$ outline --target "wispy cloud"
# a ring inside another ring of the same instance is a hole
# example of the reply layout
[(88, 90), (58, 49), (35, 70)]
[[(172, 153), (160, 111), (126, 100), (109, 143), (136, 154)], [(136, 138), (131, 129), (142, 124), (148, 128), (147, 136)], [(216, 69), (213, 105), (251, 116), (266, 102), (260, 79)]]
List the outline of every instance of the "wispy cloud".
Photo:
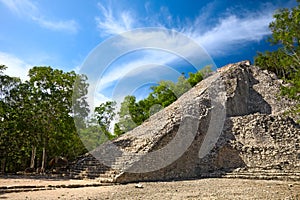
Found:
[(0, 64), (2, 65), (6, 65), (8, 68), (3, 72), (6, 74), (13, 77), (18, 77), (22, 79), (22, 80), (26, 80), (29, 78), (27, 77), (29, 69), (33, 66), (15, 56), (14, 55), (3, 52), (0, 52)]
[(9, 0), (11, 1), (4, 0), (0, 0), (1, 2), (7, 6), (10, 10), (16, 14), (21, 15), (19, 16), (30, 15), (34, 15), (38, 14), (38, 9), (31, 1), (27, 0), (21, 0), (23, 1), (15, 0)]
[(114, 10), (110, 7), (106, 7), (100, 3), (98, 3), (98, 7), (101, 13), (101, 15), (102, 16), (94, 18), (96, 19), (98, 29), (100, 30), (102, 35), (110, 35), (119, 34), (121, 33), (132, 29), (135, 22), (129, 11), (123, 11), (119, 13), (115, 12), (112, 11)]
[[(180, 19), (170, 13), (167, 7), (160, 7), (159, 13), (151, 11), (151, 6), (150, 2), (145, 2), (144, 9), (147, 15), (151, 14), (151, 19), (141, 13), (134, 13), (127, 10), (125, 11), (115, 11), (111, 4), (105, 5), (98, 2), (98, 5), (101, 15), (96, 18), (97, 26), (102, 36), (114, 35), (119, 34), (132, 29), (150, 27), (159, 27), (177, 30), (190, 37), (196, 41), (205, 48), (210, 54), (215, 56), (219, 53), (225, 54), (231, 51), (235, 45), (261, 40), (270, 33), (268, 26), (272, 19), (274, 8), (271, 3), (263, 5), (254, 12), (243, 11), (244, 15), (238, 15), (233, 12), (229, 11), (218, 18), (214, 18), (213, 24), (211, 21), (212, 16), (211, 16), (214, 5), (214, 2), (208, 4), (203, 8), (198, 16), (194, 20), (186, 19)], [(137, 41), (140, 38), (136, 38)]]
[(35, 21), (41, 26), (48, 29), (56, 31), (63, 31), (71, 33), (75, 33), (78, 31), (79, 27), (79, 26), (75, 20), (70, 20), (62, 21), (64, 20), (58, 21), (50, 21), (42, 18), (38, 18), (34, 17), (35, 18), (31, 18)]
[(42, 27), (55, 31), (61, 31), (69, 33), (77, 33), (79, 27), (78, 23), (74, 20), (53, 20), (47, 19), (47, 17), (42, 14), (36, 4), (35, 4), (29, 0), (0, 0), (0, 2), (4, 4), (6, 6), (14, 13), (20, 16), (21, 17), (26, 17), (40, 25)]
[(188, 33), (212, 55), (215, 56), (222, 55), (226, 55), (234, 46), (236, 49), (236, 45), (242, 44), (243, 45), (248, 42), (259, 41), (267, 36), (271, 33), (268, 26), (272, 19), (272, 12), (268, 12), (266, 13), (257, 15), (253, 14), (247, 18), (239, 18), (235, 15), (231, 15), (223, 19), (219, 20), (219, 23), (210, 30), (200, 35), (195, 32)]

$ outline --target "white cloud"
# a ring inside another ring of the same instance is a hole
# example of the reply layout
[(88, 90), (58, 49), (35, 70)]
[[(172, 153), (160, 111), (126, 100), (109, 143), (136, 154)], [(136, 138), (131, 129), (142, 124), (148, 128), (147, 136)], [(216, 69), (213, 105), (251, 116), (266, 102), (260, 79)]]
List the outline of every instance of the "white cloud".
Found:
[(210, 30), (201, 35), (197, 35), (196, 33), (190, 33), (194, 38), (197, 42), (204, 46), (207, 51), (212, 55), (217, 56), (221, 53), (222, 54), (227, 54), (227, 52), (231, 50), (232, 46), (249, 42), (258, 41), (262, 40), (266, 36), (270, 35), (271, 31), (267, 28), (272, 19), (272, 12), (255, 15), (250, 16), (247, 18), (239, 18), (234, 15), (229, 16), (219, 21), (217, 25)]
[(35, 18), (31, 18), (35, 21), (41, 26), (51, 30), (58, 31), (65, 31), (71, 33), (76, 33), (78, 30), (79, 26), (75, 20), (59, 21), (50, 21), (42, 18), (38, 18), (34, 17)]
[[(101, 16), (96, 18), (98, 28), (103, 36), (119, 34), (137, 28), (154, 27), (171, 28), (180, 32), (190, 37), (207, 50), (209, 54), (216, 56), (221, 53), (222, 56), (230, 53), (235, 45), (244, 44), (248, 42), (259, 41), (271, 33), (270, 32), (268, 26), (272, 19), (274, 9), (274, 5), (270, 4), (263, 4), (258, 8), (256, 12), (252, 13), (243, 10), (244, 15), (238, 16), (231, 12), (225, 13), (218, 19), (214, 20), (215, 24), (207, 24), (207, 20), (214, 16), (211, 16), (214, 6), (214, 2), (208, 4), (203, 8), (198, 16), (192, 21), (188, 19), (184, 19), (182, 20), (177, 17), (172, 16), (167, 7), (161, 7), (159, 12), (156, 14), (150, 10), (150, 3), (146, 2), (144, 5), (146, 13), (150, 13), (152, 18), (145, 17), (140, 13), (134, 13), (127, 11), (114, 10), (111, 5), (104, 5), (99, 3), (98, 6), (101, 12)], [(155, 46), (155, 40), (152, 33), (146, 33), (141, 30), (140, 35), (135, 34), (131, 36), (134, 43), (150, 43)], [(187, 47), (186, 45), (175, 44), (179, 48), (183, 48)], [(173, 41), (172, 39), (166, 38), (165, 43), (169, 41)], [(165, 37), (162, 35), (157, 35), (157, 37)], [(138, 21), (133, 19), (140, 19)]]
[(25, 17), (31, 19), (42, 27), (55, 31), (62, 31), (70, 33), (77, 33), (79, 27), (78, 23), (74, 20), (50, 20), (45, 17), (39, 10), (39, 9), (34, 3), (29, 0), (0, 0), (0, 2), (1, 2), (6, 6), (13, 12), (21, 17)]
[(0, 0), (0, 2), (1, 2), (5, 5), (13, 12), (18, 15), (23, 16), (34, 16), (38, 14), (39, 12), (37, 7), (29, 0), (21, 0), (23, 1), (17, 0)]
[(100, 3), (98, 3), (98, 7), (101, 13), (101, 17), (96, 17), (97, 26), (99, 30), (100, 30), (102, 35), (112, 35), (121, 33), (129, 30), (133, 28), (133, 23), (135, 23), (135, 22), (129, 11), (123, 11), (119, 13), (113, 12), (113, 9), (110, 7), (105, 7)]
[(22, 79), (22, 80), (26, 80), (29, 78), (27, 77), (29, 69), (33, 66), (29, 64), (13, 55), (4, 52), (0, 52), (0, 64), (2, 65), (6, 65), (8, 68), (3, 72), (6, 74), (13, 77), (18, 77)]
[(151, 4), (150, 0), (149, 2), (148, 0), (144, 5), (145, 10), (147, 13), (148, 14), (150, 10)]

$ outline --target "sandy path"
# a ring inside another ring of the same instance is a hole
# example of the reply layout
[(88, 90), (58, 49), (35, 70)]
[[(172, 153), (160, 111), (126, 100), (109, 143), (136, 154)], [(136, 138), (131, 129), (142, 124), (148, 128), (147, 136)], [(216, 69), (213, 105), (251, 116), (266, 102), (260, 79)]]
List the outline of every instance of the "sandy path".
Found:
[[(300, 199), (300, 182), (272, 181), (256, 180), (234, 179), (201, 179), (199, 180), (195, 180), (172, 182), (153, 182), (141, 183), (142, 188), (136, 188), (136, 184), (131, 184), (107, 186), (73, 188), (61, 188), (39, 191), (21, 192), (17, 192), (0, 194), (0, 199), (39, 199), (43, 200), (52, 199), (133, 199), (214, 199)], [(15, 185), (38, 185), (42, 186), (51, 185), (68, 185), (73, 184), (82, 185), (94, 183), (96, 181), (82, 180), (71, 180), (55, 181), (47, 180), (25, 179), (0, 179), (0, 186)]]

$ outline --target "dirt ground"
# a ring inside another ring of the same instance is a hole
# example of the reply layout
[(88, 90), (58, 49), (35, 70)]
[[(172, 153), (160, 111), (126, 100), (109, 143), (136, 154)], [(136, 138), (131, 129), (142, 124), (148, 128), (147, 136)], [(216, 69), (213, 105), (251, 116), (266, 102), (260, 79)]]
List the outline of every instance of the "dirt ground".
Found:
[[(276, 181), (257, 180), (235, 179), (205, 179), (169, 182), (143, 182), (138, 184), (134, 183), (121, 185), (105, 185), (93, 187), (92, 185), (99, 184), (95, 181), (87, 180), (57, 180), (16, 178), (10, 179), (0, 178), (0, 188), (3, 190), (0, 193), (0, 199), (39, 199), (43, 200), (54, 199), (82, 199), (86, 200), (107, 199), (156, 199), (154, 200), (163, 199), (300, 199), (300, 182)], [(30, 189), (33, 185), (45, 190), (21, 192), (22, 188)], [(17, 190), (6, 194), (8, 188), (17, 188)], [(72, 185), (78, 188), (55, 188), (58, 187), (72, 187)]]

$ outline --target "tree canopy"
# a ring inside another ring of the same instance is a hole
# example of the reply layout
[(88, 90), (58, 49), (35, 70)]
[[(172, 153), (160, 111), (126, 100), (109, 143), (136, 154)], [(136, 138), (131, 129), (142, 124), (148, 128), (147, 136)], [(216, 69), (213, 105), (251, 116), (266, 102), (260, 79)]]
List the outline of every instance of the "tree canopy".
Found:
[[(294, 99), (300, 100), (300, 46), (300, 0), (297, 0), (298, 6), (291, 9), (284, 8), (277, 10), (274, 16), (274, 21), (270, 23), (269, 27), (272, 32), (272, 36), (269, 38), (269, 42), (273, 45), (279, 46), (277, 50), (272, 52), (268, 51), (264, 53), (259, 53), (255, 59), (255, 64), (263, 68), (274, 72), (279, 78), (283, 78), (290, 85), (282, 88), (282, 94)], [(300, 105), (296, 109), (299, 114), (300, 112)]]
[(10, 172), (22, 170), (28, 167), (33, 168), (41, 168), (43, 171), (47, 166), (50, 159), (56, 156), (64, 156), (69, 159), (73, 159), (86, 151), (76, 131), (74, 120), (75, 113), (72, 104), (73, 85), (76, 79), (81, 79), (82, 91), (78, 97), (78, 106), (87, 113), (87, 104), (83, 97), (87, 91), (87, 86), (84, 82), (83, 76), (78, 75), (74, 72), (66, 72), (48, 67), (33, 67), (29, 72), (29, 80), (21, 82), (19, 78), (9, 77), (2, 72), (7, 68), (2, 65), (0, 69), (1, 92), (0, 97), (0, 118), (1, 122), (0, 127), (0, 143), (1, 151), (0, 155), (1, 167), (1, 172)]

